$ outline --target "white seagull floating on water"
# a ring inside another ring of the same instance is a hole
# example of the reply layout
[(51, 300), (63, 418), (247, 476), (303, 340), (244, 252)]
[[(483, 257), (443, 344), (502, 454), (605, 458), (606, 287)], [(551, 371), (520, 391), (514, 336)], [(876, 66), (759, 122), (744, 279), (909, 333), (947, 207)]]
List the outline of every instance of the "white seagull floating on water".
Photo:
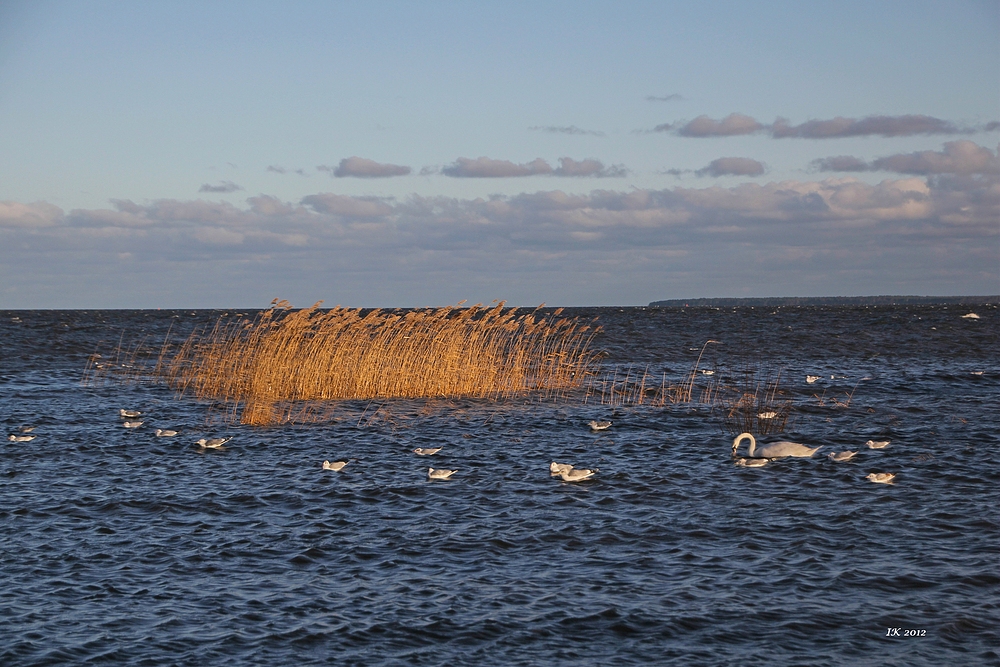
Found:
[(331, 462), (325, 459), (322, 465), (322, 469), (326, 470), (339, 471), (343, 469), (349, 462), (341, 461)]
[(120, 409), (119, 411), (120, 417), (125, 418), (133, 418), (138, 417), (142, 414), (140, 411), (134, 410)]
[(874, 483), (878, 483), (891, 484), (896, 476), (896, 473), (881, 472), (883, 473), (870, 473), (864, 478)]
[(822, 446), (811, 448), (803, 444), (786, 441), (781, 441), (763, 446), (759, 449), (756, 448), (756, 440), (752, 434), (745, 432), (737, 436), (733, 441), (732, 454), (735, 455), (741, 442), (745, 439), (750, 439), (749, 457), (762, 458), (802, 457), (811, 457)]
[(735, 460), (735, 465), (742, 467), (762, 467), (768, 463), (770, 459), (764, 458), (746, 458), (740, 457)]
[(198, 440), (195, 444), (199, 445), (203, 449), (224, 449), (223, 445), (230, 441), (232, 437), (227, 438), (215, 438), (207, 439), (203, 438)]
[(876, 441), (870, 440), (866, 442), (866, 446), (871, 449), (884, 449), (890, 444), (891, 440)]
[(172, 437), (177, 435), (179, 433), (175, 430), (163, 429), (156, 429), (155, 434), (158, 437)]
[(431, 479), (446, 479), (453, 475), (457, 470), (440, 469), (428, 468), (428, 477)]
[(597, 469), (577, 469), (573, 468), (569, 470), (561, 470), (557, 475), (565, 482), (577, 482), (592, 478), (598, 471)]
[(592, 420), (588, 422), (588, 424), (592, 431), (600, 431), (608, 429), (612, 426), (612, 421), (600, 421)]
[(122, 423), (125, 428), (133, 429), (138, 428), (145, 422), (142, 421), (126, 421)]
[(442, 450), (441, 446), (436, 448), (416, 448), (412, 450), (415, 454), (423, 456), (433, 455)]
[(573, 469), (573, 466), (569, 464), (561, 464), (556, 462), (552, 462), (549, 467), (550, 471), (550, 476), (558, 476), (560, 473), (568, 471)]
[(811, 384), (814, 383), (820, 379), (821, 379), (821, 376), (811, 375), (807, 375), (806, 378), (806, 382)]
[(831, 461), (840, 462), (847, 461), (853, 458), (857, 453), (856, 451), (844, 451), (842, 452), (830, 452), (827, 456)]
[(13, 435), (9, 435), (8, 440), (14, 442), (28, 442), (34, 439), (37, 436), (29, 435)]

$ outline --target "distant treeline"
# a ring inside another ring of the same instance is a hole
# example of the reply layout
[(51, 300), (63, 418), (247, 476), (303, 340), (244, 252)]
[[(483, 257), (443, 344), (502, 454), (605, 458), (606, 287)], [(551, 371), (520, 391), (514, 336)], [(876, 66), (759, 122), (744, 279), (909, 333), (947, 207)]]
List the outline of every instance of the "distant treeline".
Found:
[(650, 302), (649, 307), (729, 307), (752, 306), (768, 307), (781, 306), (854, 306), (877, 305), (916, 305), (939, 304), (972, 305), (1000, 303), (1000, 296), (882, 296), (826, 297), (777, 297), (755, 298), (710, 298), (674, 299)]

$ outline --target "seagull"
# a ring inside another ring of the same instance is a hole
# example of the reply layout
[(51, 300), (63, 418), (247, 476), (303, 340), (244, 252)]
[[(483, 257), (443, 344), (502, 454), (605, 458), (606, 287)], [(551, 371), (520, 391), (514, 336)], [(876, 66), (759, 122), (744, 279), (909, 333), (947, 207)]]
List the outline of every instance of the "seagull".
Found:
[(700, 372), (704, 375), (709, 375), (707, 376), (714, 375), (715, 370), (701, 370)]
[(857, 453), (856, 451), (845, 451), (843, 452), (830, 452), (827, 456), (831, 461), (840, 462), (847, 461), (853, 458)]
[(440, 469), (428, 468), (428, 475), (429, 479), (446, 479), (453, 475), (457, 470)]
[(8, 440), (14, 442), (28, 442), (34, 439), (37, 436), (21, 435), (15, 435), (11, 434), (13, 435), (9, 435)]
[(142, 421), (126, 421), (122, 423), (125, 428), (133, 429), (138, 428), (145, 422)]
[(322, 467), (323, 470), (327, 470), (340, 471), (346, 466), (348, 462), (344, 461), (337, 461), (332, 463), (328, 460), (324, 460)]
[(821, 376), (810, 375), (806, 375), (806, 382), (811, 384), (816, 382), (817, 380), (821, 379)]
[(762, 412), (757, 415), (759, 419), (773, 419), (777, 417), (777, 412), (771, 411), (765, 411), (767, 412)]
[(417, 448), (412, 451), (418, 455), (425, 456), (432, 455), (437, 453), (442, 450), (441, 446), (436, 448)]
[(576, 482), (588, 479), (594, 476), (599, 471), (596, 469), (572, 469), (568, 470), (563, 470), (558, 473), (558, 476), (565, 482)]
[(179, 433), (175, 430), (163, 429), (156, 429), (155, 434), (158, 437), (172, 437), (177, 435)]
[(134, 410), (120, 409), (119, 411), (120, 417), (125, 418), (133, 418), (138, 417), (142, 414), (140, 411)]
[(588, 424), (592, 431), (600, 431), (608, 429), (612, 426), (612, 421), (600, 421), (592, 420), (588, 422)]
[(761, 467), (765, 465), (770, 461), (766, 458), (746, 458), (740, 457), (735, 460), (735, 465), (742, 467)]
[(890, 440), (876, 441), (870, 440), (866, 442), (866, 446), (871, 449), (881, 449), (885, 448), (890, 444)]
[[(23, 433), (29, 433), (33, 431), (37, 427), (33, 426), (22, 426), (18, 429)], [(978, 373), (982, 375), (982, 372)]]
[(876, 483), (891, 484), (896, 476), (896, 473), (890, 473), (884, 472), (882, 473), (870, 473), (865, 478), (870, 481)]
[(199, 445), (203, 449), (224, 449), (223, 445), (231, 440), (232, 436), (228, 438), (215, 438), (207, 439), (203, 438), (198, 440), (195, 444)]
[(964, 319), (980, 319), (979, 315), (973, 312), (968, 313), (968, 314), (961, 316)]
[(567, 472), (573, 469), (573, 466), (569, 464), (563, 464), (552, 462), (549, 467), (550, 471), (550, 476), (556, 476), (563, 472)]

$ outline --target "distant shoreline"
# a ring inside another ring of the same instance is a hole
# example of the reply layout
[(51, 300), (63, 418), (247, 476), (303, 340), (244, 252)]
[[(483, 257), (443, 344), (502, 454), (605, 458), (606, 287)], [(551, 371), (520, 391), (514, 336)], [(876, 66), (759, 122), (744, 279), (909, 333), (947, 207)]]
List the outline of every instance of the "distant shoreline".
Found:
[(863, 296), (841, 297), (811, 297), (713, 298), (673, 299), (650, 302), (649, 307), (696, 307), (701, 306), (718, 307), (759, 306), (765, 307), (784, 306), (854, 306), (877, 305), (975, 305), (1000, 303), (1000, 296)]

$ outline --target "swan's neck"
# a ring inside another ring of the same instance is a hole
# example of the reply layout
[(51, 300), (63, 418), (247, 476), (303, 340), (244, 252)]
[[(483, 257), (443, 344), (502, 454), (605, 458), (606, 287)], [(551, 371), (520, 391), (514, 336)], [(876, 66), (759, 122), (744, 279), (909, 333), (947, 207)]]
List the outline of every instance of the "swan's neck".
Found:
[(756, 445), (755, 437), (749, 433), (742, 433), (734, 440), (733, 449), (733, 455), (737, 452), (740, 443), (745, 439), (749, 439), (750, 441), (748, 457), (753, 457)]

